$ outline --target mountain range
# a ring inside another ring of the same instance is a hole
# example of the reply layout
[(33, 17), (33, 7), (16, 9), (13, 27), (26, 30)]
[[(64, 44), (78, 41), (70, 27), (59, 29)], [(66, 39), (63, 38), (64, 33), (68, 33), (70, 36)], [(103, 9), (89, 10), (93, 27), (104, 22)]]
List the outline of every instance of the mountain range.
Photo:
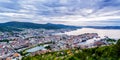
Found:
[(46, 29), (75, 29), (73, 28), (77, 29), (75, 28), (81, 28), (76, 26), (71, 26), (59, 24), (54, 24), (50, 23), (44, 24), (40, 24), (27, 22), (21, 22), (11, 21), (13, 22), (0, 23), (0, 31), (4, 31), (2, 32), (7, 31), (21, 31), (21, 28), (28, 28), (29, 30), (29, 28), (33, 29), (37, 29), (41, 28)]
[(39, 28), (48, 29), (73, 29), (84, 28), (88, 28), (101, 29), (120, 29), (120, 26), (73, 26), (58, 24), (54, 24), (50, 23), (44, 24), (40, 24), (27, 22), (23, 22), (11, 21), (13, 22), (0, 23), (0, 31), (4, 32), (7, 31), (22, 31), (21, 27), (22, 28), (30, 29), (28, 28), (35, 29), (41, 29)]

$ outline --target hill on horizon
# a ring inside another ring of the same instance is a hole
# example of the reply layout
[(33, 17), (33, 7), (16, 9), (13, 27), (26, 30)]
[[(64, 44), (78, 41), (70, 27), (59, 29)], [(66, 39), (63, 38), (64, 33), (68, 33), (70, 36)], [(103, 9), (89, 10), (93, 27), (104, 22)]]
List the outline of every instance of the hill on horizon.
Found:
[(0, 31), (21, 31), (20, 27), (21, 28), (28, 28), (29, 30), (29, 28), (33, 29), (37, 29), (41, 28), (46, 29), (75, 29), (73, 28), (77, 29), (75, 28), (81, 28), (76, 26), (71, 26), (59, 24), (54, 24), (50, 23), (44, 24), (40, 24), (27, 22), (21, 22), (11, 21), (13, 22), (0, 23)]
[(120, 29), (120, 26), (72, 26), (60, 24), (51, 24), (53, 23), (40, 24), (28, 22), (24, 22), (10, 21), (12, 22), (0, 23), (0, 31), (5, 32), (6, 31), (10, 32), (8, 31), (22, 31), (21, 28), (32, 29), (41, 29), (39, 28), (48, 29), (73, 29), (84, 28), (88, 28), (101, 29)]

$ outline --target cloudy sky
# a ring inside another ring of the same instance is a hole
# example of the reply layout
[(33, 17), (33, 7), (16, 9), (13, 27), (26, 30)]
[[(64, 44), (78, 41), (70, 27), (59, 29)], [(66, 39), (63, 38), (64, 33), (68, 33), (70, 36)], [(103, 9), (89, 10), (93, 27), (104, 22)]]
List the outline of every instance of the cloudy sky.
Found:
[(0, 22), (3, 23), (1, 22), (16, 21), (26, 22), (43, 23), (54, 23), (61, 24), (74, 25), (78, 25), (83, 24), (82, 22), (100, 21), (118, 21), (119, 23), (120, 19), (120, 0), (0, 0)]

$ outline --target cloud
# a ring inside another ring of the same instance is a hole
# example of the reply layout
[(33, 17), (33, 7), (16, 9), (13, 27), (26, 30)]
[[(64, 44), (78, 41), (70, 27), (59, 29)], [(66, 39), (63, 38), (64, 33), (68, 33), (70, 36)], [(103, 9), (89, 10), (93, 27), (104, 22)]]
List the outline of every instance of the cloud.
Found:
[(79, 24), (80, 21), (95, 21), (118, 20), (120, 19), (119, 16), (120, 18), (120, 0), (1, 0), (0, 3), (0, 20), (5, 20), (1, 22), (12, 21), (24, 21), (40, 23), (47, 23), (49, 22), (54, 23), (71, 24), (70, 22), (74, 22)]

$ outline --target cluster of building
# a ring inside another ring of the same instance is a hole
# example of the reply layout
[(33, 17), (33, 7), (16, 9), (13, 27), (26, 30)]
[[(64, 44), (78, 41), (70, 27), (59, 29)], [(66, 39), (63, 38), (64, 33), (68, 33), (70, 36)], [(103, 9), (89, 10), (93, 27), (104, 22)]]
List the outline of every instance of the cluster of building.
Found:
[[(73, 35), (63, 35), (65, 34), (59, 35), (55, 35), (55, 33), (65, 32), (66, 31), (71, 31), (69, 30), (53, 30), (37, 29), (25, 29), (24, 31), (16, 32), (3, 32), (5, 33), (1, 32), (0, 35), (0, 58), (5, 58), (13, 60), (12, 59), (20, 60), (22, 56), (18, 53), (24, 50), (40, 44), (47, 44), (50, 48), (43, 52), (52, 51), (56, 51), (68, 49), (77, 48), (82, 48), (80, 49), (86, 48), (90, 48), (103, 45), (107, 45), (106, 38), (107, 37), (102, 38), (96, 33), (87, 33), (75, 36)], [(42, 51), (37, 51), (38, 54), (38, 52), (42, 53)], [(15, 56), (16, 55), (18, 56)]]
[(53, 43), (51, 46), (52, 49), (50, 50), (57, 51), (66, 49), (79, 48), (81, 49), (86, 48), (90, 48), (99, 46), (103, 45), (107, 45), (106, 39), (108, 38), (106, 37), (102, 38), (96, 33), (87, 33), (79, 35), (75, 36), (73, 35), (67, 36), (69, 35), (64, 35), (58, 36), (60, 35), (53, 37), (56, 39), (52, 41), (54, 41), (54, 45)]

